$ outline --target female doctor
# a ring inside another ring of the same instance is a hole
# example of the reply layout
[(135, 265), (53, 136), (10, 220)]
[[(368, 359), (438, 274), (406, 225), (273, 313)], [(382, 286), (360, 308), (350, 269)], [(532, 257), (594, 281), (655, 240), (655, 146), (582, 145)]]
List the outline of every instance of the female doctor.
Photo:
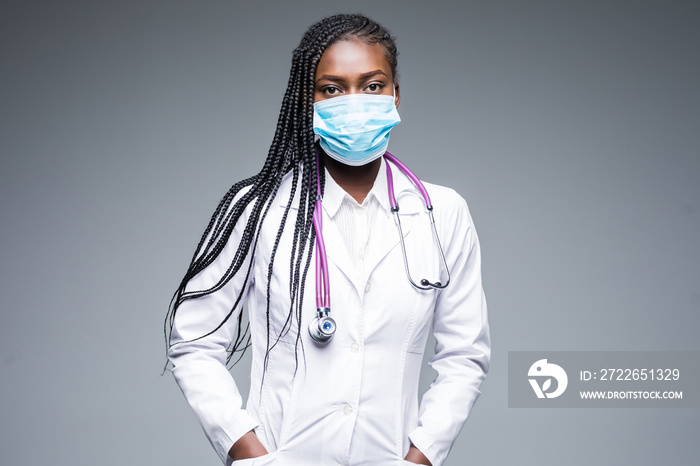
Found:
[[(442, 465), (480, 392), (478, 388), (488, 369), (490, 345), (477, 235), (465, 201), (451, 189), (421, 182), (397, 159), (386, 151), (391, 128), (400, 121), (396, 108), (400, 102), (395, 41), (384, 27), (361, 15), (335, 15), (310, 26), (294, 51), (290, 76), (268, 158), (259, 174), (233, 185), (215, 211), (172, 302), (166, 323), (169, 357), (173, 375), (222, 461), (228, 465)], [(234, 351), (250, 345), (252, 353), (251, 387), (246, 407), (226, 365)], [(437, 342), (430, 364), (438, 376), (418, 403), (418, 385), (424, 349), (431, 329)]]

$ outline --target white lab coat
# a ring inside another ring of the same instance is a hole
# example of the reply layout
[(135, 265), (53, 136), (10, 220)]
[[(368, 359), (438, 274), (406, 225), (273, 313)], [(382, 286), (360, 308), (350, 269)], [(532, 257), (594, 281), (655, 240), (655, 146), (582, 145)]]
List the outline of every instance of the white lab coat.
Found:
[[(331, 307), (338, 331), (324, 348), (313, 343), (306, 328), (316, 314), (313, 259), (305, 286), (301, 331), (302, 346), (295, 355), (297, 320), (270, 352), (263, 382), (263, 372), (267, 346), (266, 289), (270, 255), (291, 188), (291, 176), (285, 177), (261, 231), (248, 283), (240, 272), (222, 290), (201, 299), (184, 302), (176, 314), (169, 354), (176, 380), (222, 461), (232, 466), (331, 465), (365, 466), (411, 465), (403, 459), (412, 442), (436, 466), (441, 466), (480, 392), (478, 388), (488, 369), (490, 344), (485, 301), (481, 282), (479, 241), (465, 201), (451, 189), (426, 183), (433, 202), (438, 233), (444, 249), (452, 280), (446, 290), (417, 291), (406, 279), (398, 232), (389, 210), (386, 189), (379, 192), (381, 206), (373, 229), (364, 277), (358, 277), (332, 217), (340, 201), (324, 198), (323, 229), (330, 269)], [(399, 170), (393, 169), (394, 185), (399, 202), (407, 255), (414, 279), (439, 279), (440, 262), (422, 201), (412, 184)], [(190, 341), (212, 330), (231, 309), (242, 286), (248, 287), (246, 294), (252, 341), (251, 389), (247, 406), (243, 409), (241, 395), (225, 366), (226, 348), (236, 332), (236, 314), (242, 310), (242, 302), (225, 326), (206, 338)], [(270, 315), (272, 343), (276, 338), (289, 313), (289, 258), (297, 208), (292, 208), (277, 252), (271, 284)], [(187, 290), (205, 289), (214, 284), (230, 264), (247, 217), (243, 216), (216, 262), (192, 280)], [(260, 458), (232, 462), (227, 453), (234, 442), (253, 428), (270, 454)], [(438, 376), (419, 404), (417, 391), (422, 359), (431, 324), (436, 340), (436, 355), (429, 361)], [(386, 177), (383, 164), (378, 177)]]

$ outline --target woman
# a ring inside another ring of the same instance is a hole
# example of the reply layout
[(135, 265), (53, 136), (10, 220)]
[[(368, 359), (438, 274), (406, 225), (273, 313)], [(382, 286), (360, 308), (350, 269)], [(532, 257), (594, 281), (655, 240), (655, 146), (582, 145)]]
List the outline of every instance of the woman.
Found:
[[(452, 190), (434, 185), (425, 185), (434, 206), (435, 232), (418, 188), (386, 151), (390, 129), (400, 121), (396, 109), (400, 101), (395, 42), (386, 29), (362, 15), (335, 15), (311, 26), (294, 52), (290, 79), (269, 153), (261, 173), (234, 185), (218, 206), (171, 304), (168, 321), (169, 355), (175, 377), (214, 448), (226, 465), (441, 465), (479, 394), (478, 388), (487, 371), (490, 351), (486, 307), (481, 284), (479, 243), (465, 201)], [(252, 352), (251, 388), (247, 407), (225, 365), (235, 350), (250, 344)], [(431, 326), (436, 339), (436, 356), (430, 361), (438, 376), (419, 406), (417, 396), (421, 361)], [(241, 325), (244, 303), (250, 327)]]

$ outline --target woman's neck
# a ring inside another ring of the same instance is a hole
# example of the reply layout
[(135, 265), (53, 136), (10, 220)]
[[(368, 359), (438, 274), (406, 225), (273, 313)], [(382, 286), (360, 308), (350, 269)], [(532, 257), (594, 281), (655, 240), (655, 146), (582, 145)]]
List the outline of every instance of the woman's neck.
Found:
[(381, 157), (365, 165), (359, 166), (349, 166), (341, 163), (323, 154), (325, 166), (334, 181), (360, 204), (361, 204), (373, 186), (381, 165)]

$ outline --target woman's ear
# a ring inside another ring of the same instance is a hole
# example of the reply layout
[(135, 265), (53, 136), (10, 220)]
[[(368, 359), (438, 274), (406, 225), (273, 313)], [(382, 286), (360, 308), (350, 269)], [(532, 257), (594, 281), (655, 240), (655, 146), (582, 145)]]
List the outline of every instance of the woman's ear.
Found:
[(395, 106), (398, 108), (400, 101), (400, 89), (398, 84), (395, 84)]

